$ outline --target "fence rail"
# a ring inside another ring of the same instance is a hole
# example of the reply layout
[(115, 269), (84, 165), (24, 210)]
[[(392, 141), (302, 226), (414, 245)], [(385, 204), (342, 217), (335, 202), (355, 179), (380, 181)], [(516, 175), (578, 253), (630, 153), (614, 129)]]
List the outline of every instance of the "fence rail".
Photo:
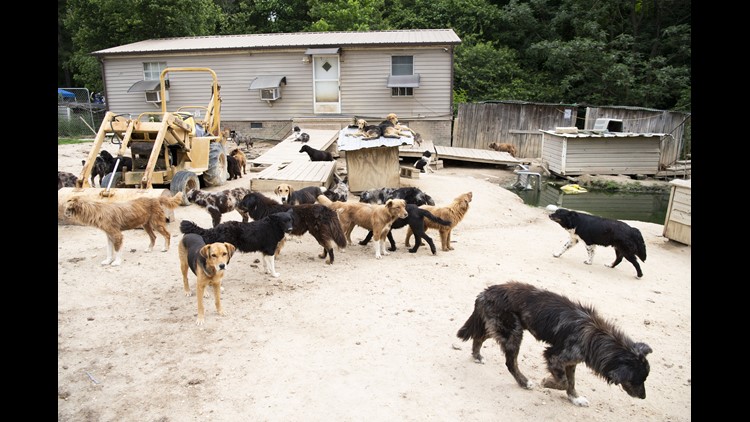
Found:
[(87, 88), (58, 88), (58, 110), (57, 114), (58, 124), (58, 137), (86, 137), (93, 136), (102, 122), (105, 112), (105, 108), (103, 102), (98, 99), (93, 99)]

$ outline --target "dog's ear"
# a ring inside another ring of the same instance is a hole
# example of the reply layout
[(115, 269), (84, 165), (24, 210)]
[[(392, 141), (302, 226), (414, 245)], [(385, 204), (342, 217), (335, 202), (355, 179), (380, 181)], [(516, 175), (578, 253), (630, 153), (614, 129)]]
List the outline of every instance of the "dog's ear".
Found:
[(295, 190), (294, 189), (291, 185), (289, 186), (287, 186), (288, 192), (288, 196), (290, 199)]
[(228, 253), (227, 264), (229, 263), (236, 249), (236, 248), (233, 244), (224, 242), (224, 244), (226, 248)]
[(641, 342), (638, 342), (633, 345), (633, 347), (635, 351), (638, 355), (641, 360), (645, 360), (646, 355), (647, 355), (653, 351), (650, 346), (646, 344)]
[(281, 186), (280, 185), (278, 186), (274, 189), (274, 193), (277, 195), (280, 195), (280, 190)]
[(211, 245), (209, 244), (204, 246), (200, 249), (199, 253), (204, 259), (208, 259), (210, 255), (210, 253)]

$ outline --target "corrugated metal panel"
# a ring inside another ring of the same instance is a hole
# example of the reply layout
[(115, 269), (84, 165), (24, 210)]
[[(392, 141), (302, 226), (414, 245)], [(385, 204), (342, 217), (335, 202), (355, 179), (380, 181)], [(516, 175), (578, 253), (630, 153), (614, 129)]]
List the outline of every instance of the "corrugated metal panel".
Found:
[(308, 48), (305, 52), (304, 54), (309, 55), (329, 55), (338, 54), (340, 49), (341, 48)]
[(91, 54), (96, 55), (107, 55), (204, 50), (258, 49), (269, 48), (302, 47), (315, 48), (374, 45), (413, 45), (434, 45), (438, 44), (449, 45), (459, 44), (461, 40), (452, 29), (420, 29), (412, 30), (375, 31), (363, 32), (319, 32), (297, 33), (259, 34), (152, 39), (96, 51)]

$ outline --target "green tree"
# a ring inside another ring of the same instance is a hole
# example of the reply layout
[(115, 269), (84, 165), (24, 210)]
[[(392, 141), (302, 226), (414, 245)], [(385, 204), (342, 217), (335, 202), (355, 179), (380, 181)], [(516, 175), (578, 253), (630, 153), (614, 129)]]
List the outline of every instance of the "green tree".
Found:
[(245, 34), (264, 33), (301, 32), (310, 24), (308, 0), (217, 0), (216, 2), (221, 8), (223, 15), (215, 34)]
[(307, 26), (306, 30), (319, 32), (338, 31), (364, 31), (388, 29), (387, 25), (383, 20), (384, 0), (309, 0), (311, 24)]
[(221, 9), (211, 0), (68, 0), (63, 24), (70, 33), (74, 47), (71, 56), (65, 63), (74, 72), (74, 82), (93, 91), (103, 91), (100, 66), (91, 53), (98, 50), (148, 39), (171, 37), (208, 35), (212, 34), (221, 16)]

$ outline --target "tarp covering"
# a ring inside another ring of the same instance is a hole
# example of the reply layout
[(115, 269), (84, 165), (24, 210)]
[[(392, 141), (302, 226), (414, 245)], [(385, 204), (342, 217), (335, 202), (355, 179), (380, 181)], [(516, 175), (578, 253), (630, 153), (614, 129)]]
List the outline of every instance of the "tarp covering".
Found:
[(64, 98), (75, 98), (75, 94), (69, 91), (59, 88), (58, 89), (58, 95), (63, 97)]

